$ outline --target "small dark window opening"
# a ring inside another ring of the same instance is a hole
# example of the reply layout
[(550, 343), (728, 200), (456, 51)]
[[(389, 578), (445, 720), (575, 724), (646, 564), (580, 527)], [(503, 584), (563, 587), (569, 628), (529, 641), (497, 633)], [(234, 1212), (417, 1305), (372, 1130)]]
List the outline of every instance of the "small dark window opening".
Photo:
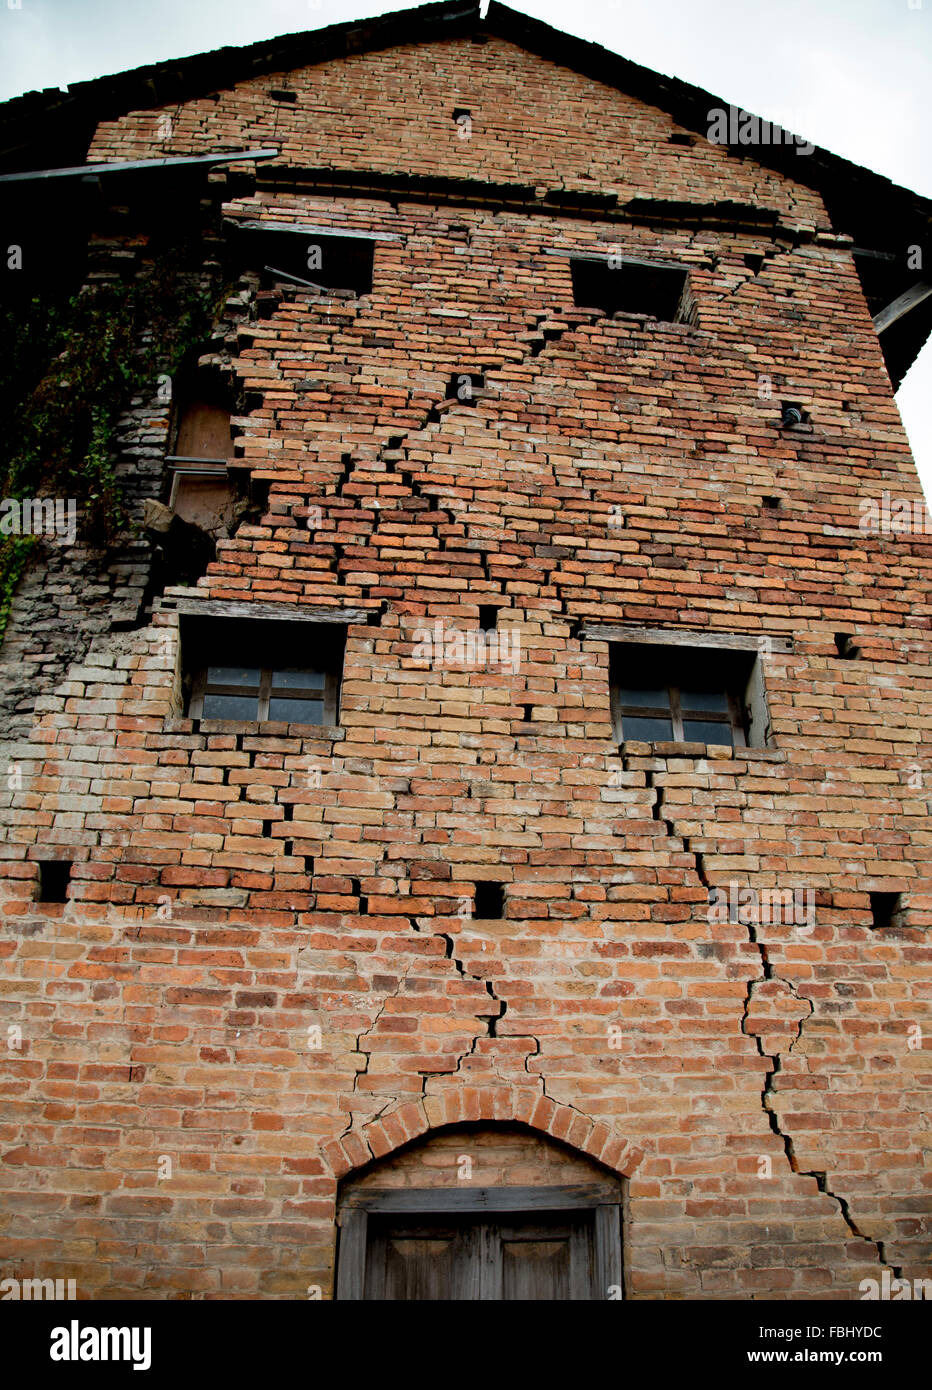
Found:
[(683, 131), (677, 131), (670, 134), (668, 139), (668, 143), (683, 146), (693, 146), (696, 142), (696, 138), (693, 134)]
[(768, 745), (770, 730), (760, 662), (755, 652), (631, 642), (614, 644), (611, 655), (611, 701), (615, 738), (620, 742), (631, 740), (657, 742), (721, 744), (736, 748)]
[(233, 259), (238, 270), (262, 271), (267, 285), (283, 279), (299, 286), (350, 296), (372, 293), (373, 284), (374, 239), (363, 236), (351, 236), (305, 229), (275, 229), (270, 225), (262, 228), (239, 227), (232, 230)]
[(60, 861), (44, 860), (39, 862), (40, 886), (39, 901), (49, 903), (65, 903), (68, 898), (68, 888), (74, 861)]
[(841, 632), (833, 634), (837, 653), (840, 659), (851, 660), (859, 658), (862, 650), (854, 643), (852, 634)]
[(446, 388), (445, 400), (454, 400), (463, 405), (470, 406), (474, 405), (477, 396), (484, 391), (485, 379), (483, 374), (464, 372), (455, 372), (451, 377)]
[(224, 720), (237, 723), (270, 722), (315, 726), (335, 726), (339, 718), (339, 698), (346, 628), (340, 624), (288, 621), (212, 618), (183, 614), (181, 622), (182, 679), (187, 712), (192, 719)]
[(873, 929), (883, 929), (901, 926), (904, 912), (902, 893), (885, 891), (886, 892), (871, 892), (869, 896)]
[(296, 91), (285, 89), (272, 89), (270, 92), (271, 99), (278, 102), (293, 103), (297, 101), (298, 95)]
[(493, 605), (479, 605), (479, 626), (484, 631), (491, 631), (497, 628), (498, 608)]
[(781, 504), (781, 500), (779, 496), (773, 495), (766, 495), (762, 498), (763, 506), (767, 509), (775, 510), (780, 508)]
[(475, 886), (474, 918), (481, 919), (500, 919), (504, 917), (504, 889), (503, 884), (489, 881), (478, 881)]
[(619, 312), (649, 315), (667, 322), (686, 322), (691, 320), (691, 298), (688, 292), (688, 273), (684, 268), (643, 261), (620, 255), (617, 264), (606, 258), (573, 257), (570, 262), (574, 302), (577, 306), (599, 309), (610, 316)]

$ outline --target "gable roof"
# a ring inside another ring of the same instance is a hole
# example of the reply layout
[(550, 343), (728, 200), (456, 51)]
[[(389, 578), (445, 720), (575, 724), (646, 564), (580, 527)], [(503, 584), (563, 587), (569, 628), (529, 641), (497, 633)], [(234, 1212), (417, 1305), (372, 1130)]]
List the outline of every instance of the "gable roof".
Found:
[[(711, 109), (729, 105), (705, 90), (639, 65), (594, 43), (568, 35), (493, 0), (484, 19), (475, 0), (444, 0), (393, 13), (150, 65), (58, 89), (33, 92), (0, 104), (0, 173), (81, 164), (98, 124), (132, 111), (183, 103), (256, 77), (403, 45), (432, 43), (456, 37), (496, 37), (666, 112), (680, 125), (705, 137)], [(776, 143), (729, 147), (731, 156), (750, 159), (820, 193), (835, 231), (853, 237), (858, 269), (871, 312), (875, 315), (915, 284), (917, 276), (906, 264), (906, 248), (916, 246), (932, 257), (932, 202), (876, 173), (818, 147), (804, 159), (797, 158), (794, 145)], [(891, 376), (897, 384), (932, 330), (932, 296), (885, 331), (883, 345)]]

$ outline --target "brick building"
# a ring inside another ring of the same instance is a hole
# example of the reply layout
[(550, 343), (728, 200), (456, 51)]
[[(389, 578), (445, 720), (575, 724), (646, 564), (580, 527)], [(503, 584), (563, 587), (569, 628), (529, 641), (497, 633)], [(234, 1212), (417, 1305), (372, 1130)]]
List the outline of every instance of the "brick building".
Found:
[[(706, 138), (717, 99), (492, 4), (487, 16), (454, 2), (166, 64), (8, 103), (0, 116), (12, 245), (4, 288), (15, 304), (56, 287), (85, 306), (132, 293), (132, 341), (149, 366), (118, 399), (106, 462), (126, 513), (116, 532), (39, 537), (21, 567), (0, 662), (5, 736), (0, 1261), (6, 1274), (76, 1279), (80, 1297), (858, 1297), (863, 1280), (929, 1274), (929, 1006), (930, 548), (918, 479), (892, 393), (931, 327), (932, 301), (921, 294), (930, 205), (876, 175), (772, 133), (729, 145)], [(210, 306), (206, 323), (165, 353), (152, 306), (170, 280)], [(29, 383), (67, 412), (85, 353), (74, 350)]]

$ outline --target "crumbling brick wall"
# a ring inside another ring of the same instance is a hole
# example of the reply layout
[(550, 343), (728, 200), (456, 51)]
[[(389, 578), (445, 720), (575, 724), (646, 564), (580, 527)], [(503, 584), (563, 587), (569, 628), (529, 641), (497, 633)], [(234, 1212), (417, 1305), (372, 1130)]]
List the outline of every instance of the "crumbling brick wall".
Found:
[[(884, 1264), (921, 1274), (929, 1257), (925, 1120), (928, 1000), (929, 538), (865, 536), (858, 503), (887, 489), (922, 496), (849, 250), (811, 190), (706, 144), (671, 145), (669, 117), (503, 43), (456, 41), (349, 58), (100, 127), (90, 157), (112, 159), (277, 142), (291, 165), (418, 173), (764, 208), (776, 222), (628, 220), (264, 188), (226, 203), (227, 216), (379, 230), (372, 294), (354, 300), (284, 288), (239, 327), (240, 458), (272, 487), (267, 513), (223, 544), (198, 590), (212, 600), (350, 609), (338, 731), (196, 722), (180, 706), (178, 609), (191, 595), (168, 588), (150, 625), (97, 643), (43, 701), (19, 787), (11, 787), (4, 906), (4, 1020), (23, 1033), (5, 1059), (3, 1255), (31, 1274), (75, 1276), (87, 1295), (302, 1296), (308, 1283), (332, 1289), (338, 1182), (448, 1125), (526, 1125), (627, 1181), (626, 1282), (633, 1297), (850, 1296)], [(612, 741), (607, 643), (584, 633), (595, 622), (792, 638), (763, 659), (774, 747), (677, 749)], [(598, 245), (690, 266), (695, 322), (601, 315), (573, 305), (568, 251)], [(520, 639), (520, 661), (462, 670), (418, 658), (423, 628), (475, 629), (482, 604)], [(812, 889), (814, 928), (709, 920), (709, 890), (732, 885)], [(75, 860), (69, 903), (35, 902), (37, 858)], [(881, 932), (872, 927), (869, 892), (903, 892), (906, 917)], [(502, 919), (471, 916), (475, 883), (492, 878), (506, 888)], [(482, 372), (485, 392), (470, 405), (445, 399), (454, 373)], [(778, 429), (780, 397), (803, 400), (813, 425), (797, 435)], [(837, 631), (855, 633), (859, 658), (839, 656)], [(472, 110), (472, 139), (459, 139), (455, 106)], [(271, 102), (270, 86), (295, 89), (295, 107)]]

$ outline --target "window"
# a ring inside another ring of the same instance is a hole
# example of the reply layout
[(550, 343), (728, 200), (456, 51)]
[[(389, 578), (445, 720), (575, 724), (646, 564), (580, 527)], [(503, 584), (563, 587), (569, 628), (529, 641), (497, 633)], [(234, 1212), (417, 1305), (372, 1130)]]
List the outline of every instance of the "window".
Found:
[(691, 322), (693, 305), (688, 290), (688, 272), (682, 267), (632, 258), (620, 253), (617, 257), (581, 255), (570, 259), (574, 301), (577, 306), (599, 309), (609, 315), (619, 312), (642, 313), (669, 322)]
[(374, 247), (377, 240), (398, 240), (395, 236), (305, 225), (249, 221), (230, 227), (234, 256), (239, 269), (263, 271), (267, 283), (281, 280), (321, 290), (359, 295), (371, 293), (373, 285)]
[(345, 627), (342, 623), (233, 617), (225, 618), (202, 616), (189, 610), (182, 612), (182, 674), (188, 714), (191, 718), (241, 723), (270, 722), (329, 727), (338, 723)]
[(231, 413), (227, 387), (216, 372), (196, 370), (181, 376), (175, 388), (175, 450), (168, 458), (171, 480), (168, 505), (181, 519), (209, 531), (228, 527), (233, 517), (235, 491), (228, 472), (228, 465), (232, 455)]
[(335, 673), (309, 667), (304, 669), (285, 667), (277, 669), (236, 666), (210, 665), (199, 670), (193, 681), (189, 713), (198, 718), (244, 721), (270, 721), (311, 724), (332, 724), (336, 723), (337, 681)]
[[(686, 635), (644, 630), (637, 641), (637, 630), (630, 630), (633, 639), (612, 642), (610, 662), (611, 702), (614, 735), (619, 742), (630, 741), (718, 744), (736, 748), (766, 746), (771, 734), (764, 689), (761, 665), (754, 639), (703, 638), (697, 633), (695, 646), (686, 643)], [(597, 637), (626, 630), (590, 628), (582, 636)], [(776, 639), (783, 651), (792, 645), (787, 639)]]

